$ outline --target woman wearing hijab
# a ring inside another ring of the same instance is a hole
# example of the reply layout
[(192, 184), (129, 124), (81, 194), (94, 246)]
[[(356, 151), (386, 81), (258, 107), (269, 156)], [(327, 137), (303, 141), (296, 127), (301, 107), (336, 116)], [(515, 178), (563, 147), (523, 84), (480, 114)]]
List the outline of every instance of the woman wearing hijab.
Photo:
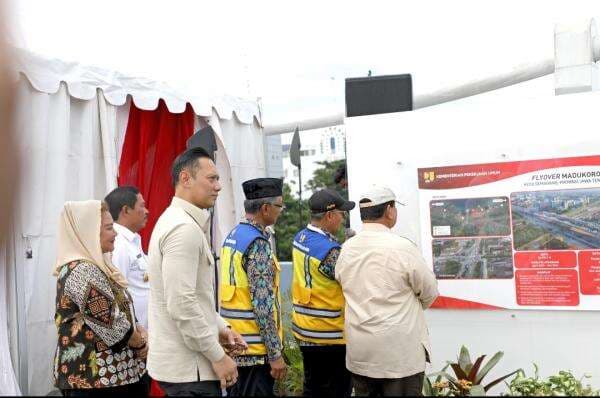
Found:
[(54, 373), (55, 383), (64, 396), (100, 396), (106, 393), (136, 394), (139, 390), (139, 381), (145, 371), (144, 359), (147, 352), (145, 331), (136, 324), (132, 301), (127, 291), (127, 281), (117, 268), (111, 264), (109, 253), (113, 250), (116, 233), (113, 228), (113, 220), (105, 203), (97, 200), (65, 203), (59, 224), (57, 260), (54, 273), (57, 278), (57, 289), (55, 322), (58, 329), (58, 341), (54, 361)]

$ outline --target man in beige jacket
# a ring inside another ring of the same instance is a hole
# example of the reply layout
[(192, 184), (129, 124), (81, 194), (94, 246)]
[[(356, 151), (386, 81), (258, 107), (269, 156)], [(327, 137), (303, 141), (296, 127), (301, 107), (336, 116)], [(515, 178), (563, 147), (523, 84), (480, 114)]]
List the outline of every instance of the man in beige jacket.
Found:
[(149, 315), (149, 349), (147, 366), (150, 376), (157, 381), (168, 396), (221, 396), (222, 388), (233, 385), (237, 379), (237, 366), (223, 347), (234, 351), (248, 347), (240, 335), (229, 328), (226, 322), (218, 314), (215, 299), (215, 264), (207, 237), (209, 230), (209, 214), (206, 209), (213, 207), (221, 188), (216, 167), (207, 152), (200, 148), (192, 148), (179, 155), (173, 164), (172, 173), (175, 195), (171, 204), (160, 217), (155, 226), (150, 240), (148, 269), (150, 286)]
[(423, 310), (428, 308), (438, 295), (436, 278), (426, 264), (418, 249), (412, 242), (393, 233), (391, 229), (397, 222), (396, 196), (389, 188), (375, 187), (361, 197), (359, 204), (363, 229), (343, 245), (335, 270), (336, 279), (340, 282), (346, 302), (345, 313), (345, 335), (347, 347), (346, 366), (353, 375), (353, 382), (357, 391), (367, 390), (370, 396), (421, 396), (425, 366), (430, 352), (430, 343)]

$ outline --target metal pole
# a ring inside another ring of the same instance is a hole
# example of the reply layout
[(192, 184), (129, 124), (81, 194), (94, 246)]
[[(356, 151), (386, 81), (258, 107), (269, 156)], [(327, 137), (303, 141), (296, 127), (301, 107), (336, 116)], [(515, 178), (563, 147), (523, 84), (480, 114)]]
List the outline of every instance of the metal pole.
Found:
[(302, 215), (302, 182), (301, 171), (301, 167), (300, 164), (298, 168), (299, 180), (299, 201), (298, 205), (299, 211), (299, 227), (301, 230), (303, 226)]

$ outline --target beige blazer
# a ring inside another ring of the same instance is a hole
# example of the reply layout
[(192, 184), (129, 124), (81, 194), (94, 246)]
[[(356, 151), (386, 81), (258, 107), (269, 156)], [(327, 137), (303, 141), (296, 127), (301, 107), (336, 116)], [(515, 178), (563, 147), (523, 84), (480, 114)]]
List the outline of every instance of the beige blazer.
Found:
[(150, 286), (149, 303), (149, 348), (147, 365), (150, 376), (159, 381), (178, 383), (211, 380), (218, 380), (210, 363), (222, 359), (225, 353), (218, 341), (218, 332), (228, 326), (215, 309), (215, 265), (207, 238), (209, 229), (209, 213), (181, 199), (174, 197), (171, 204), (160, 217), (155, 226), (150, 240), (148, 260), (148, 270)]
[(402, 378), (425, 371), (426, 354), (431, 352), (428, 331), (423, 310), (428, 308), (438, 295), (436, 279), (432, 271), (426, 264), (417, 247), (410, 241), (394, 234), (390, 229), (380, 224), (367, 223), (363, 225), (363, 230), (344, 244), (335, 267), (336, 279), (340, 282), (346, 302), (345, 317), (345, 335), (347, 343), (346, 366), (352, 373), (374, 378)]

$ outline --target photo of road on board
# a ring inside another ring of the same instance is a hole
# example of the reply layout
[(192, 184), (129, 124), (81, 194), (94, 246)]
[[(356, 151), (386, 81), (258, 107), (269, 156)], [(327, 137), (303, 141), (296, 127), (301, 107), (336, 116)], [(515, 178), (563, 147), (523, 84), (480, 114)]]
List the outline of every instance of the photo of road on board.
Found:
[(510, 237), (503, 237), (499, 238), (444, 239), (434, 239), (432, 243), (434, 273), (438, 279), (509, 279), (513, 277), (512, 243)]
[(586, 189), (511, 193), (512, 224), (515, 250), (520, 251), (533, 250), (595, 249), (600, 248), (600, 188)]
[(432, 236), (435, 238), (440, 237), (496, 236), (505, 236), (510, 234), (510, 225), (508, 197), (493, 197), (491, 198), (478, 198), (443, 200), (432, 201), (430, 204)]

